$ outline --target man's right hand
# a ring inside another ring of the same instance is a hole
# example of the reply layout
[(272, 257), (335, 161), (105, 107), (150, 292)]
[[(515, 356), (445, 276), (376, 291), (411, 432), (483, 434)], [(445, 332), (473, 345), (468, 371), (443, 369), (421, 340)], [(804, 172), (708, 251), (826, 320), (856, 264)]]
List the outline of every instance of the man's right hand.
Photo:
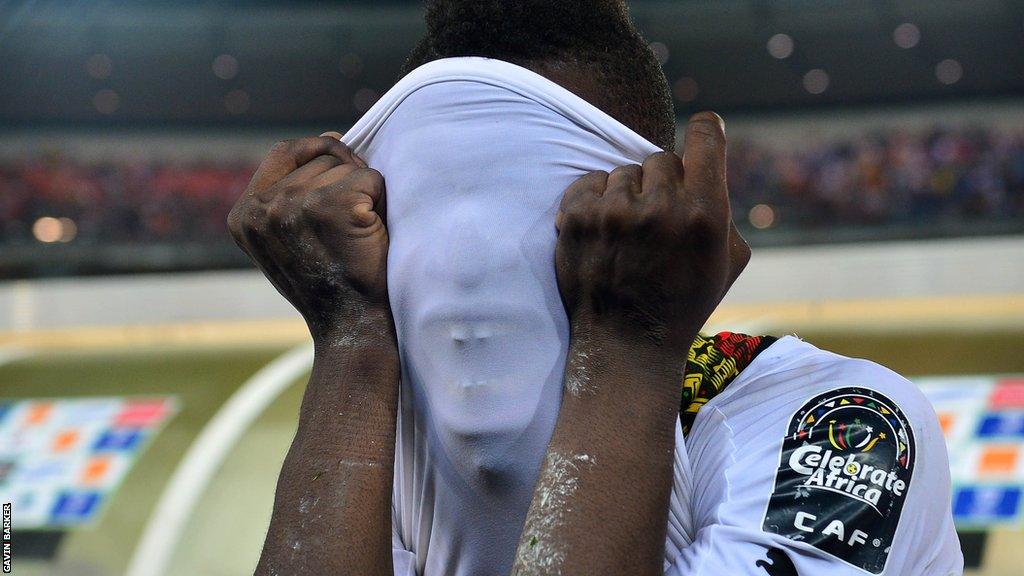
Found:
[(237, 201), (228, 218), (228, 226), (235, 240), (274, 285), (306, 319), (314, 339), (329, 337), (344, 323), (358, 320), (368, 312), (387, 312), (386, 264), (388, 245), (385, 214), (385, 188), (382, 176), (349, 150), (336, 133), (332, 135), (283, 141), (276, 144), (258, 168), (243, 196)]

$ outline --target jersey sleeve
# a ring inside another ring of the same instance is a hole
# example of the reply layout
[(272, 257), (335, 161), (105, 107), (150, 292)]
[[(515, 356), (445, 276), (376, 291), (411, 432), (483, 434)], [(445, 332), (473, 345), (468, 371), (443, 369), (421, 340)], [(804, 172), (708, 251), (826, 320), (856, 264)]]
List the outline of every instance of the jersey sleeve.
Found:
[(800, 574), (935, 576), (962, 575), (962, 557), (951, 516), (949, 463), (941, 430), (930, 405), (913, 384), (879, 365), (820, 352), (777, 371), (754, 375), (702, 410), (686, 443), (693, 475), (692, 514), (696, 533), (692, 543), (678, 552), (665, 573), (672, 576), (719, 576), (734, 575), (789, 576)]

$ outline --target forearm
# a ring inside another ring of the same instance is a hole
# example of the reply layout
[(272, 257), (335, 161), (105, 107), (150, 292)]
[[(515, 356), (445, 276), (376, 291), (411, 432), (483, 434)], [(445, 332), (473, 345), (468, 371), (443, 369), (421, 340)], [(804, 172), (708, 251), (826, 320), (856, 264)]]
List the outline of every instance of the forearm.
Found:
[(316, 346), (314, 366), (302, 403), (298, 429), (279, 476), (272, 518), (256, 574), (322, 575), (326, 574), (391, 575), (391, 505), (399, 366), (398, 353), (389, 315), (377, 312), (378, 317), (350, 323), (346, 333), (332, 338), (323, 338)]
[(686, 357), (646, 341), (633, 346), (620, 339), (599, 343), (593, 338), (574, 329), (566, 375), (566, 386), (556, 426), (534, 495), (517, 552), (514, 574), (661, 574), (672, 474), (675, 426), (681, 394), (680, 382)]

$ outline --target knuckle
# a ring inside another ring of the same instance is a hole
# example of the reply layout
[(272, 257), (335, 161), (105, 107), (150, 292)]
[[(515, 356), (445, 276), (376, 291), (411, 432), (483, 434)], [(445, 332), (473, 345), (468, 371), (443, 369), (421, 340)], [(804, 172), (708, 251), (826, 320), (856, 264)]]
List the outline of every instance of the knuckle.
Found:
[(562, 220), (563, 226), (580, 230), (589, 229), (594, 221), (594, 216), (593, 212), (582, 206), (576, 205), (570, 205), (565, 208), (562, 214)]
[(690, 202), (688, 207), (687, 222), (689, 227), (697, 227), (710, 226), (712, 223), (712, 218), (703, 202)]
[(313, 165), (322, 173), (344, 164), (344, 161), (331, 154), (325, 154), (316, 157), (306, 165)]
[(329, 170), (321, 174), (317, 178), (317, 183), (319, 187), (336, 187), (348, 178), (354, 170), (354, 165), (344, 163), (333, 167)]
[(316, 220), (323, 218), (330, 211), (326, 209), (327, 203), (326, 193), (323, 190), (319, 189), (310, 192), (303, 197), (301, 202), (300, 209), (303, 215), (311, 219)]
[(672, 152), (663, 151), (651, 155), (646, 158), (643, 165), (643, 179), (645, 188), (659, 193), (677, 185), (684, 179), (683, 163), (680, 157)]
[(634, 164), (627, 164), (629, 165), (620, 166), (614, 169), (609, 178), (623, 179), (629, 181), (639, 180), (642, 173), (642, 169), (640, 165)]
[(610, 232), (618, 232), (628, 229), (633, 223), (633, 215), (628, 211), (621, 209), (612, 209), (604, 211), (601, 219), (603, 229)]
[(722, 228), (722, 223), (713, 214), (702, 208), (696, 208), (690, 212), (687, 227), (692, 233), (694, 238), (701, 244), (710, 244), (718, 241), (721, 236)]
[(607, 191), (615, 191), (619, 193), (639, 193), (642, 188), (642, 184), (643, 172), (641, 166), (632, 163), (631, 165), (621, 166), (615, 169), (609, 177)]
[(574, 239), (580, 239), (586, 232), (590, 230), (588, 223), (577, 214), (564, 213), (562, 217), (559, 230), (559, 237), (563, 239), (567, 238)]
[(279, 227), (286, 224), (289, 220), (289, 212), (285, 203), (279, 200), (268, 206), (266, 213), (266, 219), (268, 224), (272, 227)]
[(325, 155), (330, 156), (339, 160), (351, 158), (351, 153), (349, 147), (338, 139), (325, 136), (320, 136), (315, 139), (318, 145), (323, 145), (323, 149), (326, 151)]
[(384, 182), (383, 175), (378, 170), (371, 168), (359, 168), (355, 173), (361, 181), (374, 186), (383, 186)]
[(635, 164), (626, 164), (614, 168), (611, 174), (614, 175), (628, 175), (636, 169), (640, 167)]
[(637, 229), (643, 231), (649, 231), (666, 224), (663, 212), (653, 209), (646, 209), (638, 212), (634, 217), (634, 224)]
[(256, 246), (260, 245), (266, 233), (267, 224), (264, 218), (260, 218), (251, 212), (243, 217), (243, 221), (240, 225), (240, 232), (239, 241)]
[(679, 161), (679, 157), (675, 153), (667, 151), (660, 151), (650, 155), (647, 159), (659, 162), (675, 162)]
[(233, 208), (229, 212), (227, 216), (226, 222), (228, 230), (236, 239), (240, 234), (242, 229), (241, 223), (240, 208), (240, 204), (235, 204)]
[(672, 152), (662, 151), (651, 155), (644, 162), (645, 174), (647, 169), (655, 170), (664, 173), (669, 173), (676, 176), (680, 176), (682, 172), (682, 161), (680, 157)]
[(578, 216), (587, 211), (587, 203), (585, 200), (590, 192), (578, 187), (570, 187), (563, 195), (560, 205), (560, 209), (567, 215)]
[(585, 190), (603, 190), (606, 186), (610, 175), (607, 171), (597, 170), (586, 174), (578, 179), (569, 187), (569, 191), (578, 192)]
[(330, 142), (330, 146), (338, 152), (342, 154), (347, 156), (351, 156), (351, 151), (350, 147), (339, 139), (327, 137)]
[(306, 181), (295, 181), (284, 184), (278, 186), (278, 192), (274, 194), (272, 202), (277, 203), (282, 202), (284, 198), (300, 195), (306, 192), (311, 185), (311, 183)]
[(581, 206), (577, 203), (570, 203), (563, 208), (563, 218), (569, 221), (576, 222), (581, 221), (589, 216), (589, 212), (585, 207)]
[(267, 208), (265, 222), (271, 226), (275, 227), (279, 224), (281, 219), (283, 215), (280, 210), (276, 207)]
[(359, 164), (354, 153), (350, 147), (342, 141), (338, 139), (329, 137), (325, 137), (326, 144), (324, 147), (324, 153), (336, 160), (336, 165), (344, 165), (349, 164), (358, 166)]
[(384, 179), (382, 174), (377, 170), (370, 168), (359, 168), (352, 173), (351, 180), (356, 191), (365, 193), (376, 198), (384, 188)]
[(270, 151), (270, 155), (283, 155), (288, 154), (296, 141), (293, 139), (285, 139), (277, 142), (273, 145)]
[(229, 218), (228, 223), (228, 230), (231, 237), (235, 242), (237, 244), (242, 245), (245, 239), (245, 234), (242, 226), (238, 223), (237, 219), (233, 220)]

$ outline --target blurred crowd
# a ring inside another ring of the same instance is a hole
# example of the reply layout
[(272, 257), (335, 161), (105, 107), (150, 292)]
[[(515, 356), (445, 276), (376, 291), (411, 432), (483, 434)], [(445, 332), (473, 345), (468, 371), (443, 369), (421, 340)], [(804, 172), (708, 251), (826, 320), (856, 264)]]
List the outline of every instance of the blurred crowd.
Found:
[(922, 131), (890, 131), (863, 135), (843, 141), (805, 143), (796, 150), (769, 148), (741, 142), (731, 144), (729, 151), (729, 185), (736, 219), (749, 215), (750, 223), (756, 227), (805, 228), (901, 224), (927, 225), (933, 222), (962, 222), (970, 220), (1010, 220), (1024, 217), (1024, 130), (971, 129), (961, 130), (937, 129)]
[(42, 217), (69, 218), (77, 228), (77, 241), (121, 243), (140, 242), (218, 241), (227, 239), (225, 221), (230, 208), (246, 187), (255, 167), (251, 161), (220, 163), (169, 163), (134, 161), (80, 162), (53, 153), (14, 162), (0, 162), (0, 238), (4, 241), (30, 241), (33, 237), (33, 224)]
[[(1020, 220), (1024, 213), (1024, 131), (934, 129), (929, 131), (893, 131), (858, 136), (844, 141), (810, 142), (796, 150), (737, 141), (730, 144), (729, 182), (735, 217), (742, 224), (758, 228), (797, 229), (913, 224), (975, 220)], [(45, 217), (70, 219), (76, 227), (75, 241), (102, 243), (226, 241), (225, 218), (236, 198), (242, 193), (256, 165), (252, 161), (173, 163), (125, 161), (82, 162), (50, 153), (18, 160), (0, 161), (0, 242), (33, 242), (33, 225)]]

